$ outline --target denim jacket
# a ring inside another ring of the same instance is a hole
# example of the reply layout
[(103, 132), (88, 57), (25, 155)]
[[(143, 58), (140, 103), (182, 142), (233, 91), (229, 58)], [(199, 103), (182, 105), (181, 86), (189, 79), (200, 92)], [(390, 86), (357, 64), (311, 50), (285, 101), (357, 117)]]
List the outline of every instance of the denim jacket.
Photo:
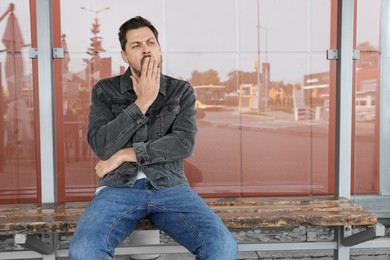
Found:
[(163, 75), (161, 77), (159, 93), (157, 98), (152, 105), (144, 115), (134, 102), (136, 97), (130, 77), (131, 73), (128, 68), (123, 75), (110, 78), (99, 81), (92, 90), (92, 97), (89, 115), (87, 139), (91, 148), (100, 159), (106, 160), (121, 148), (134, 147), (137, 159), (137, 163), (125, 163), (99, 180), (98, 186), (104, 186), (119, 187), (132, 186), (135, 182), (138, 171), (142, 170), (155, 188), (160, 189), (172, 187), (179, 184), (189, 184), (184, 174), (183, 159), (193, 155), (195, 138), (197, 131), (196, 122), (195, 97), (193, 89), (189, 83)]

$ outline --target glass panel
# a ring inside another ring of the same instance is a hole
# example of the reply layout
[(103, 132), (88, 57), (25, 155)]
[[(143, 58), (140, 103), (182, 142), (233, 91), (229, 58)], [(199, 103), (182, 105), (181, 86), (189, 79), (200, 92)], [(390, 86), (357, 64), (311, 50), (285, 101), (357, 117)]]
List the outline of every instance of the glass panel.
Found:
[(0, 8), (0, 34), (2, 38), (0, 45), (0, 165), (0, 177), (1, 181), (0, 190), (0, 203), (34, 202), (38, 200), (37, 187), (37, 146), (35, 120), (35, 101), (34, 96), (35, 86), (33, 85), (32, 62), (28, 55), (31, 43), (30, 9), (28, 0), (19, 1), (15, 4), (10, 1), (1, 1)]
[(380, 1), (357, 0), (357, 6), (356, 39), (356, 47), (360, 52), (360, 59), (356, 61), (355, 80), (354, 88), (355, 94), (355, 156), (353, 186), (353, 190), (355, 194), (375, 194), (379, 192), (379, 177), (378, 173), (379, 153), (379, 113), (380, 101), (379, 97), (380, 89), (379, 71), (380, 67), (380, 46), (379, 42), (380, 38)]
[(199, 0), (195, 1), (187, 0), (168, 0), (164, 1), (165, 5), (166, 47), (168, 52), (233, 52), (237, 50), (236, 8), (236, 0)]
[[(60, 0), (61, 21), (53, 25), (55, 30), (61, 31), (55, 36), (62, 38), (61, 45), (65, 49), (66, 57), (62, 60), (62, 64), (56, 70), (56, 89), (63, 89), (56, 96), (57, 111), (56, 115), (58, 123), (56, 131), (57, 137), (57, 168), (59, 184), (59, 200), (64, 201), (89, 199), (95, 192), (97, 181), (97, 177), (94, 170), (97, 160), (86, 141), (86, 135), (92, 87), (101, 79), (121, 74), (126, 69), (121, 57), (117, 33), (120, 25), (132, 16), (141, 15), (150, 18), (152, 22), (158, 29), (162, 28), (161, 24), (162, 18), (162, 1), (143, 1), (142, 5), (135, 1), (122, 0), (107, 4), (107, 2), (99, 1)], [(164, 42), (164, 35), (159, 40)], [(123, 7), (130, 7), (131, 11)]]
[[(252, 0), (244, 1), (228, 0), (200, 1), (180, 0), (142, 1), (114, 1), (109, 6), (99, 1), (61, 0), (61, 34), (66, 42), (69, 58), (63, 60), (59, 75), (61, 90), (61, 102), (57, 102), (62, 120), (56, 134), (64, 139), (64, 152), (58, 163), (60, 179), (60, 197), (64, 200), (82, 200), (92, 195), (96, 184), (94, 169), (96, 160), (84, 141), (91, 88), (98, 79), (122, 73), (126, 64), (121, 61), (117, 33), (118, 26), (131, 16), (140, 15), (149, 18), (159, 31), (164, 60), (163, 73), (189, 81), (196, 89), (199, 129), (194, 156), (186, 160), (185, 165), (187, 175), (194, 189), (204, 196), (235, 196), (253, 194), (321, 194), (333, 192), (333, 185), (329, 176), (329, 115), (330, 63), (326, 60), (325, 51), (330, 46), (330, 0), (305, 1), (289, 0), (276, 3), (271, 0)], [(131, 6), (130, 11), (125, 10), (124, 6)]]
[(390, 219), (390, 160), (388, 160), (390, 153), (390, 77), (389, 73), (384, 73), (390, 69), (390, 1), (382, 1), (381, 12), (382, 16), (381, 23), (381, 37), (380, 39), (381, 43), (380, 62), (381, 66), (380, 70), (382, 73), (380, 76), (380, 90), (378, 91), (380, 94), (380, 102), (375, 105), (380, 108), (380, 136), (379, 149), (380, 153), (379, 160), (380, 164), (379, 181), (380, 196), (379, 199), (371, 198), (371, 202), (378, 202), (376, 203), (367, 203), (375, 206), (376, 213), (379, 218), (385, 218)]
[[(191, 186), (200, 194), (204, 196), (238, 196), (240, 193), (241, 179), (240, 181), (241, 163), (240, 158), (241, 150), (238, 148), (241, 146), (240, 135), (240, 114), (237, 110), (237, 97), (228, 93), (236, 93), (237, 74), (234, 69), (236, 64), (236, 55), (228, 54), (217, 54), (199, 53), (195, 54), (184, 52), (180, 54), (176, 53), (168, 55), (168, 74), (173, 76), (175, 71), (181, 71), (179, 66), (187, 65), (192, 72), (189, 77), (184, 78), (192, 84), (195, 90), (197, 101), (196, 105), (197, 109), (197, 117), (198, 133), (195, 146), (195, 151), (194, 156), (186, 159), (186, 174), (189, 179)], [(177, 75), (182, 78), (187, 74)], [(228, 76), (222, 72), (229, 71)]]
[[(390, 133), (390, 73), (383, 73), (379, 76), (381, 77), (380, 86), (380, 135), (380, 193), (387, 196), (390, 196), (390, 160), (387, 159), (390, 157), (390, 135), (387, 133)], [(384, 3), (381, 7), (382, 18), (381, 29), (381, 71), (389, 71), (390, 69), (390, 5), (389, 1), (384, 1)], [(387, 211), (390, 212), (390, 204)]]
[[(245, 36), (240, 39), (240, 48), (248, 54), (240, 59), (240, 65), (258, 76), (254, 82), (242, 77), (240, 83), (244, 87), (249, 84), (254, 89), (249, 96), (254, 99), (251, 105), (239, 107), (242, 117), (242, 188), (244, 195), (287, 195), (310, 194), (325, 194), (333, 192), (333, 187), (329, 181), (328, 170), (329, 160), (328, 155), (329, 133), (329, 78), (330, 64), (323, 53), (330, 48), (330, 1), (283, 1), (283, 3), (267, 0), (239, 2), (239, 31)], [(254, 69), (249, 67), (255, 63)]]
[(390, 10), (388, 1), (357, 0), (356, 47), (360, 52), (360, 59), (356, 61), (355, 80), (354, 90), (355, 94), (355, 154), (353, 186), (353, 194), (356, 201), (375, 213), (380, 218), (390, 218), (390, 202), (389, 198), (390, 192), (389, 151), (390, 144), (389, 139), (389, 77), (387, 72), (389, 68), (389, 30)]

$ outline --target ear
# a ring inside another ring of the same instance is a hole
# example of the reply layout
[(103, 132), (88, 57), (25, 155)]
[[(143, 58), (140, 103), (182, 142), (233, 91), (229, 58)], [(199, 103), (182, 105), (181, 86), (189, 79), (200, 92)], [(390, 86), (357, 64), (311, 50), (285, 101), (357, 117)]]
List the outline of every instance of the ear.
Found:
[(124, 62), (129, 64), (128, 60), (124, 51), (121, 51), (121, 56)]

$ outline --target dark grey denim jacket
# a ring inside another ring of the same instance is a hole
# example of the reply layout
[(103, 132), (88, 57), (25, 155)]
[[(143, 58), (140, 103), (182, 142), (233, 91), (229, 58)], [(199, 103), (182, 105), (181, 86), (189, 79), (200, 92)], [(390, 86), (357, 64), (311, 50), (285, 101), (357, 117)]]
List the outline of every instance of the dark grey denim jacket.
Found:
[(180, 184), (189, 184), (184, 174), (183, 159), (193, 155), (195, 138), (197, 131), (196, 122), (195, 99), (193, 88), (187, 82), (162, 75), (158, 97), (144, 115), (134, 103), (136, 97), (130, 77), (130, 69), (122, 75), (99, 81), (92, 90), (92, 97), (89, 115), (88, 134), (88, 143), (97, 156), (102, 160), (106, 160), (121, 148), (134, 147), (138, 163), (125, 163), (99, 180), (99, 186), (123, 187), (133, 185), (139, 168), (144, 172), (155, 188), (159, 189), (171, 187)]

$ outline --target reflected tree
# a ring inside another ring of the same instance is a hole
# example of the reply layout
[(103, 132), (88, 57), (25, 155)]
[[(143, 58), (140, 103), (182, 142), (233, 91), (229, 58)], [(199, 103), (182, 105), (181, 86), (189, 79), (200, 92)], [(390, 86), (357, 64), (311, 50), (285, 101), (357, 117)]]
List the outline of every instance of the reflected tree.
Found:
[(378, 67), (379, 63), (379, 50), (372, 45), (371, 43), (367, 42), (363, 42), (358, 44), (357, 49), (360, 50), (360, 57), (357, 61), (357, 66), (358, 68), (367, 67)]
[(202, 73), (196, 70), (192, 72), (192, 77), (189, 79), (188, 80), (193, 86), (204, 85), (219, 85), (221, 84), (218, 72), (212, 69), (209, 70)]

